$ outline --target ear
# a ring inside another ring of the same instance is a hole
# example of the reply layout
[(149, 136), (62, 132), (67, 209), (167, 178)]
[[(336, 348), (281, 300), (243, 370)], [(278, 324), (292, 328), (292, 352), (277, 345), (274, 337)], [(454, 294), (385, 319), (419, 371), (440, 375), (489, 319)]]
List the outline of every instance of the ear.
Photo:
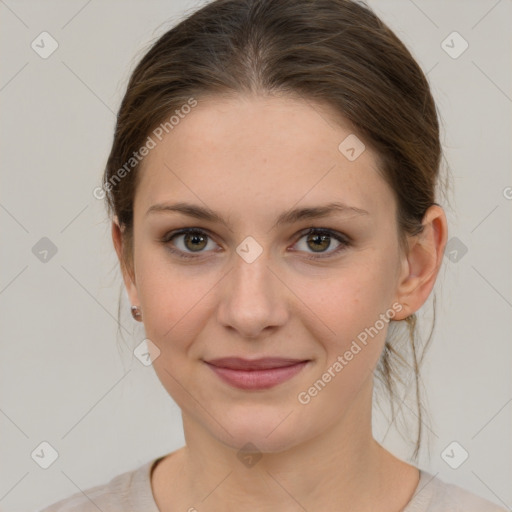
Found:
[(402, 311), (394, 319), (401, 320), (417, 311), (425, 303), (433, 288), (442, 262), (447, 239), (447, 220), (443, 209), (437, 205), (433, 205), (426, 211), (422, 223), (424, 227), (422, 233), (409, 238), (409, 253), (402, 256), (401, 268), (396, 295), (396, 299), (403, 307)]
[(131, 303), (133, 305), (138, 305), (140, 304), (136, 286), (134, 272), (132, 268), (128, 266), (124, 258), (123, 243), (123, 237), (124, 225), (121, 229), (117, 216), (115, 216), (112, 225), (112, 236), (113, 242), (119, 261), (124, 283)]

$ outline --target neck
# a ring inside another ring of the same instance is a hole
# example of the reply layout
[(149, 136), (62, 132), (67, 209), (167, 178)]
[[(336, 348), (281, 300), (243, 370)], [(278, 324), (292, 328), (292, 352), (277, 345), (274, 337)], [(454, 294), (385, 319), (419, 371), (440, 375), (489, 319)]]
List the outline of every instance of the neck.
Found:
[[(239, 450), (219, 442), (188, 414), (182, 413), (187, 446), (173, 453), (155, 481), (155, 493), (160, 511), (165, 512), (176, 509), (212, 511), (219, 510), (230, 512), (256, 505), (258, 511), (289, 510), (303, 510), (353, 512), (377, 510), (384, 512), (400, 510), (407, 504), (415, 489), (419, 475), (415, 468), (395, 458), (373, 439), (371, 428), (371, 401), (372, 385), (363, 388), (353, 407), (326, 430), (284, 451), (258, 454), (256, 462), (245, 464), (237, 457)], [(363, 409), (360, 404), (368, 404)]]

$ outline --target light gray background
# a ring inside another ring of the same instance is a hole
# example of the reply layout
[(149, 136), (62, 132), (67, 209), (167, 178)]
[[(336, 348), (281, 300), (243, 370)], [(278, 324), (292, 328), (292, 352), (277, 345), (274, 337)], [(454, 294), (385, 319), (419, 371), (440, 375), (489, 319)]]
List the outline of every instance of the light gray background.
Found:
[[(0, 0), (1, 73), (0, 78), (2, 175), (0, 205), (1, 236), (0, 289), (1, 356), (0, 361), (0, 511), (36, 510), (180, 447), (184, 443), (179, 410), (149, 367), (130, 357), (130, 350), (144, 338), (143, 327), (130, 318), (127, 298), (123, 290), (122, 340), (117, 343), (117, 304), (121, 282), (103, 203), (93, 197), (92, 190), (99, 185), (112, 138), (116, 113), (130, 73), (150, 43), (198, 4), (190, 1), (28, 1)], [(456, 263), (445, 257), (436, 288), (439, 305), (433, 343), (423, 372), (431, 421), (431, 458), (423, 451), (420, 467), (511, 509), (512, 495), (511, 271), (512, 252), (511, 235), (511, 136), (512, 89), (511, 68), (511, 1), (470, 1), (382, 0), (369, 3), (410, 49), (428, 75), (443, 121), (443, 142), (453, 178), (452, 206), (446, 205), (451, 239), (456, 236), (468, 251)], [(408, 458), (409, 448), (392, 429), (384, 439), (386, 424), (376, 411), (375, 436), (400, 457)], [(59, 452), (59, 458), (46, 470), (35, 463), (30, 454), (45, 440)], [(457, 469), (450, 468), (440, 454), (454, 440), (469, 452), (469, 458)], [(41, 58), (30, 45), (42, 31), (48, 31), (60, 44), (48, 59)], [(468, 50), (453, 60), (440, 45), (455, 30), (470, 44)], [(48, 237), (59, 249), (47, 263), (40, 262), (31, 249), (42, 237)]]

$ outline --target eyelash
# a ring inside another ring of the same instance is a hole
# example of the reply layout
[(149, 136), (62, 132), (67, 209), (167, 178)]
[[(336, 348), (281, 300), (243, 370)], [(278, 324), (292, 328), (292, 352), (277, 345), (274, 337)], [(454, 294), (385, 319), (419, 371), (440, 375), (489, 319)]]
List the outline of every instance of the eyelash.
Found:
[[(328, 235), (340, 243), (340, 246), (336, 249), (322, 256), (306, 256), (306, 259), (315, 260), (330, 258), (348, 248), (351, 244), (349, 238), (327, 228), (310, 228), (304, 232), (301, 232), (300, 237), (296, 243), (304, 237), (311, 234), (324, 235)], [(202, 257), (199, 255), (191, 255), (180, 250), (171, 247), (169, 244), (171, 240), (180, 235), (194, 234), (205, 235), (210, 239), (213, 238), (205, 231), (198, 228), (184, 228), (166, 234), (160, 241), (167, 246), (168, 250), (179, 257), (185, 259), (196, 259)], [(327, 253), (318, 253), (322, 255)]]

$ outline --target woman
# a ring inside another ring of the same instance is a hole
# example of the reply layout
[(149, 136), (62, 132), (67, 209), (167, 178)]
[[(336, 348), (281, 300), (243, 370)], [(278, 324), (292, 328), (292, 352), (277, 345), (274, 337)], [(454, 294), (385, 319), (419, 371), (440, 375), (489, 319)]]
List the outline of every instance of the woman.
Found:
[(395, 457), (374, 439), (372, 432), (373, 378), (380, 375), (389, 390), (394, 390), (393, 358), (401, 356), (388, 333), (390, 322), (408, 324), (414, 333), (415, 312), (426, 302), (437, 279), (447, 238), (447, 220), (435, 196), (441, 157), (438, 121), (428, 82), (415, 60), (394, 34), (368, 7), (348, 0), (218, 0), (208, 4), (162, 36), (137, 65), (121, 105), (103, 184), (112, 221), (112, 235), (135, 320), (144, 322), (149, 357), (163, 386), (182, 410), (186, 446), (108, 482), (52, 505), (43, 512), (104, 510), (141, 512), (258, 510), (359, 511), (500, 511), (499, 507)]

